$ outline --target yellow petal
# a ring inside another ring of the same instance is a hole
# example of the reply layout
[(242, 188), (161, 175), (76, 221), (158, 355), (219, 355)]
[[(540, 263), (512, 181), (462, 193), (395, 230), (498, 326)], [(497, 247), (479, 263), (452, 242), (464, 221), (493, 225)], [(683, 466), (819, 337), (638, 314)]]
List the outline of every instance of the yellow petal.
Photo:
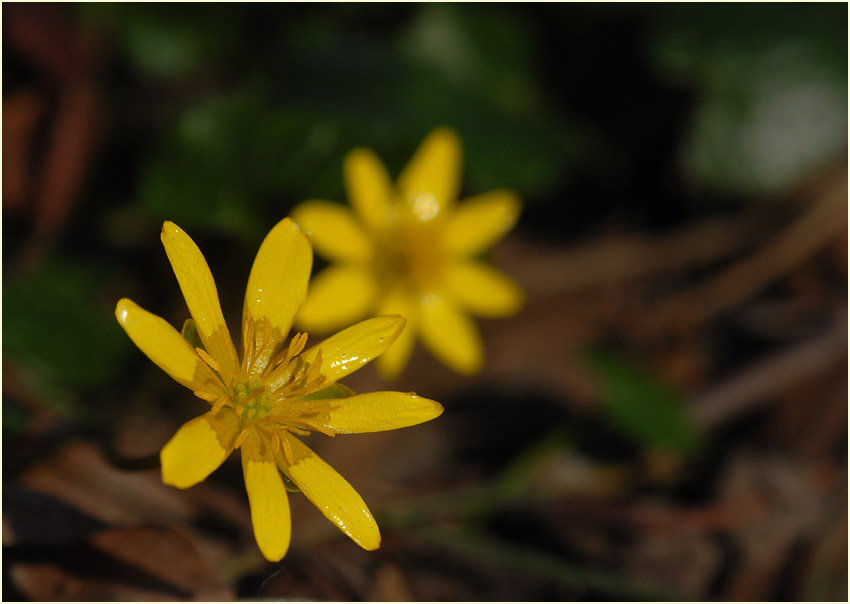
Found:
[(452, 129), (441, 128), (432, 132), (422, 143), (398, 179), (398, 186), (400, 198), (419, 220), (426, 222), (433, 219), (456, 201), (460, 187), (460, 177), (462, 164), (460, 139)]
[(200, 391), (217, 394), (225, 394), (224, 387), (210, 368), (200, 359), (195, 351), (181, 335), (163, 319), (143, 309), (127, 298), (122, 298), (116, 305), (115, 314), (119, 323), (138, 348), (154, 363), (179, 383), (194, 391)]
[(397, 377), (406, 366), (412, 353), (416, 338), (419, 321), (418, 303), (401, 288), (396, 288), (387, 295), (379, 307), (378, 314), (383, 315), (395, 314), (405, 317), (407, 321), (405, 326), (391, 347), (381, 355), (376, 361), (378, 372), (386, 381)]
[(304, 232), (308, 234), (316, 251), (329, 260), (345, 260), (353, 262), (367, 262), (372, 258), (373, 244), (349, 209), (341, 205), (325, 201), (310, 200), (299, 205), (292, 211), (292, 216)]
[(326, 339), (300, 355), (298, 360), (312, 362), (321, 349), (323, 359), (321, 372), (330, 382), (334, 382), (355, 371), (385, 351), (396, 339), (404, 326), (405, 320), (398, 315), (377, 317), (360, 322)]
[(300, 489), (309, 500), (335, 525), (361, 547), (367, 550), (376, 550), (380, 545), (380, 533), (377, 525), (366, 504), (352, 486), (329, 465), (299, 440), (287, 433), (283, 433), (281, 438), (286, 438), (290, 446), (294, 463), (290, 465), (281, 451), (275, 455), (283, 471)]
[(476, 255), (488, 249), (514, 226), (521, 210), (521, 202), (516, 195), (508, 191), (495, 191), (466, 199), (458, 204), (447, 224), (443, 236), (443, 248), (446, 253), (458, 257)]
[(351, 204), (363, 222), (375, 232), (381, 231), (391, 219), (393, 193), (392, 182), (384, 166), (378, 157), (370, 150), (361, 148), (354, 150), (347, 154), (344, 163), (344, 176), (349, 199)]
[(265, 336), (264, 317), (269, 320), (271, 328), (270, 340), (258, 355), (264, 359), (253, 365), (254, 373), (261, 373), (276, 347), (288, 334), (295, 316), (305, 299), (312, 263), (312, 253), (307, 236), (303, 234), (291, 218), (286, 218), (278, 223), (268, 234), (261, 245), (252, 267), (245, 296), (243, 311), (243, 324), (247, 312), (253, 317), (255, 341), (259, 351)]
[(385, 391), (360, 394), (345, 398), (320, 401), (322, 406), (338, 407), (332, 411), (319, 413), (318, 418), (324, 426), (337, 433), (361, 433), (385, 431), (412, 426), (431, 420), (442, 414), (443, 408), (439, 403), (412, 393), (390, 392)]
[(202, 481), (211, 473), (218, 468), (231, 452), (240, 426), (240, 420), (232, 409), (225, 407), (215, 414), (209, 412), (185, 423), (161, 450), (160, 455), (163, 482), (179, 488), (188, 488)]
[(443, 275), (444, 283), (451, 296), (474, 314), (486, 317), (496, 317), (514, 314), (521, 308), (524, 299), (523, 292), (517, 284), (498, 271), (480, 262), (472, 261), (447, 265)]
[(204, 257), (194, 242), (185, 232), (172, 222), (167, 221), (163, 224), (161, 239), (198, 332), (204, 344), (206, 350), (220, 366), (225, 382), (229, 382), (230, 377), (237, 373), (237, 356), (229, 331), (223, 317), (214, 280)]
[(423, 343), (443, 364), (464, 375), (471, 375), (479, 371), (483, 363), (483, 347), (479, 333), (471, 319), (461, 310), (444, 296), (437, 294), (430, 294), (422, 298), (421, 307), (421, 331)]
[(366, 315), (373, 306), (378, 292), (377, 284), (369, 269), (348, 265), (335, 265), (327, 268), (318, 274), (311, 282), (306, 301), (298, 315), (297, 320), (299, 327), (307, 331), (327, 332), (350, 324)]
[(243, 473), (250, 506), (252, 523), (257, 544), (264, 557), (271, 562), (277, 562), (284, 557), (289, 547), (291, 536), (291, 519), (287, 493), (269, 444), (256, 430), (251, 430), (245, 440), (241, 448)]

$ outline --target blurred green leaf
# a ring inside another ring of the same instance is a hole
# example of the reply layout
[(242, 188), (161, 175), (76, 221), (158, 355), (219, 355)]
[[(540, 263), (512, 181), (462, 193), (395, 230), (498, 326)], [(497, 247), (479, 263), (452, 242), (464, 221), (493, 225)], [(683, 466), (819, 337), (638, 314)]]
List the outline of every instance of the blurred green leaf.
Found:
[(610, 353), (600, 350), (593, 350), (586, 353), (585, 357), (587, 364), (597, 379), (602, 389), (603, 403), (602, 412), (611, 424), (636, 441), (647, 446), (658, 446), (681, 452), (690, 452), (698, 445), (698, 435), (685, 413), (683, 398), (664, 386), (652, 376)]
[(58, 259), (46, 262), (36, 273), (5, 282), (3, 290), (3, 353), (25, 367), (24, 376), (32, 375), (32, 382), (49, 389), (51, 385), (73, 387), (95, 387), (109, 380), (124, 353), (129, 350), (124, 336), (114, 321), (112, 300), (99, 300), (96, 295), (108, 283), (111, 272), (104, 267)]
[(695, 88), (698, 99), (691, 127), (684, 142), (682, 161), (685, 172), (693, 182), (721, 192), (751, 194), (772, 193), (793, 184), (807, 172), (847, 151), (847, 56), (846, 5), (748, 4), (703, 6), (665, 6), (655, 27), (651, 55), (658, 69), (668, 77)]

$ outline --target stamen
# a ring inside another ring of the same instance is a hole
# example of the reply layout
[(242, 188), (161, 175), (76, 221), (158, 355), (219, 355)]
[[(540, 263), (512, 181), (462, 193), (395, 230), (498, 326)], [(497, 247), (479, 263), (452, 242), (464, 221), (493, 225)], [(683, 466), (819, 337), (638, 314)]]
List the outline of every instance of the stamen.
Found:
[(291, 432), (293, 432), (302, 436), (309, 436), (310, 432), (307, 430), (295, 427), (290, 425), (286, 429)]
[(236, 440), (234, 444), (234, 449), (239, 448), (246, 438), (250, 429), (244, 429), (239, 435)]
[(298, 424), (305, 426), (308, 430), (316, 431), (331, 437), (333, 437), (337, 434), (329, 428), (320, 424), (315, 423), (314, 421), (301, 419), (303, 420), (296, 420)]
[(201, 359), (210, 367), (220, 374), (221, 373), (221, 369), (219, 365), (206, 351), (201, 348), (195, 348), (195, 350)]
[(284, 456), (286, 460), (289, 465), (294, 465), (294, 455), (290, 443), (289, 444), (288, 439), (285, 434), (281, 440), (283, 447), (284, 452)]
[(321, 370), (322, 362), (322, 350), (319, 348), (316, 358), (313, 363), (311, 363), (306, 373), (305, 379), (307, 383), (314, 381), (319, 375)]
[(240, 405), (244, 406), (246, 404), (259, 396), (265, 391), (266, 387), (265, 386), (261, 386), (258, 388), (247, 397), (240, 402)]
[(229, 396), (223, 394), (214, 404), (211, 410), (213, 414), (217, 413), (227, 402), (229, 400)]
[(208, 402), (212, 403), (218, 400), (220, 395), (207, 392), (203, 391), (195, 391), (194, 394), (197, 397)]
[(272, 446), (272, 448), (275, 453), (279, 452), (281, 447), (280, 438), (277, 434), (273, 434), (271, 438)]
[(242, 336), (242, 342), (243, 356), (241, 366), (241, 374), (243, 379), (247, 379), (250, 360), (249, 345), (253, 343), (254, 335), (254, 323), (250, 311), (246, 311), (245, 318), (243, 323)]

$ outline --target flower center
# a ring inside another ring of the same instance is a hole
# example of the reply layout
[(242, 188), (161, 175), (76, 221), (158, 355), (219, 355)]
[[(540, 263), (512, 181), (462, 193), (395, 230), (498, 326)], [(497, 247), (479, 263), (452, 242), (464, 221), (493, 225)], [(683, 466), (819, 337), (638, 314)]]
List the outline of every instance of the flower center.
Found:
[(275, 402), (267, 391), (266, 387), (257, 380), (253, 380), (248, 383), (239, 383), (234, 387), (232, 395), (232, 400), (236, 409), (242, 408), (241, 417), (244, 419), (255, 420), (259, 420), (267, 416), (274, 407)]
[(374, 267), (377, 280), (389, 287), (400, 283), (414, 290), (420, 291), (430, 289), (437, 281), (444, 261), (439, 251), (433, 225), (414, 223), (400, 225), (399, 229), (385, 237), (378, 250)]

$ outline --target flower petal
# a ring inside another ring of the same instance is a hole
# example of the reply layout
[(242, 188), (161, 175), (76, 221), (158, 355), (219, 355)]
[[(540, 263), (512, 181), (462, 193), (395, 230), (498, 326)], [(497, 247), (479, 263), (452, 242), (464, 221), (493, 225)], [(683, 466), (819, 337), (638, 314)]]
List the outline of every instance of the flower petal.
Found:
[(115, 315), (119, 323), (137, 347), (152, 361), (176, 381), (192, 390), (224, 395), (225, 391), (219, 379), (183, 337), (169, 324), (161, 318), (145, 310), (127, 298), (123, 298), (116, 304)]
[(385, 391), (360, 394), (340, 399), (321, 400), (321, 406), (338, 407), (332, 411), (319, 413), (317, 419), (326, 427), (336, 433), (363, 433), (384, 431), (413, 426), (433, 419), (442, 414), (443, 408), (438, 402), (411, 393)]
[(269, 443), (255, 430), (251, 430), (245, 440), (241, 448), (243, 473), (250, 506), (252, 523), (257, 544), (264, 557), (271, 562), (277, 562), (284, 557), (289, 547), (291, 536), (291, 521), (288, 497)]
[(423, 297), (421, 304), (421, 329), (423, 344), (444, 364), (463, 375), (472, 375), (481, 369), (483, 362), (483, 345), (477, 329), (471, 319), (460, 309), (444, 296), (434, 293)]
[(167, 221), (163, 224), (161, 239), (187, 305), (206, 350), (220, 366), (225, 383), (236, 373), (238, 365), (236, 353), (229, 331), (223, 317), (214, 280), (203, 255), (191, 238), (174, 223)]
[(315, 360), (319, 350), (321, 350), (323, 359), (321, 372), (330, 382), (334, 382), (355, 371), (388, 349), (404, 327), (405, 319), (397, 315), (377, 317), (360, 322), (328, 338), (301, 354), (296, 360), (311, 362)]
[(161, 450), (160, 455), (163, 482), (179, 488), (188, 488), (202, 481), (210, 474), (219, 467), (231, 452), (240, 427), (239, 417), (230, 408), (226, 407), (215, 413), (210, 412), (186, 422)]
[(407, 318), (407, 323), (391, 347), (377, 359), (376, 363), (379, 374), (386, 380), (396, 378), (406, 366), (412, 353), (416, 338), (419, 322), (418, 303), (402, 288), (395, 288), (383, 300), (378, 310), (379, 315), (397, 314)]
[(393, 188), (391, 180), (382, 162), (373, 152), (367, 149), (362, 148), (354, 150), (347, 154), (344, 163), (344, 176), (349, 199), (351, 204), (363, 222), (375, 232), (382, 230), (388, 223), (393, 209)]
[(308, 234), (315, 249), (323, 256), (330, 260), (346, 260), (352, 262), (366, 262), (371, 259), (373, 252), (373, 244), (349, 209), (338, 204), (325, 201), (312, 200), (299, 204), (292, 212), (292, 216), (304, 232)]
[(361, 547), (367, 550), (376, 550), (380, 545), (380, 534), (377, 524), (364, 501), (351, 485), (329, 465), (299, 440), (288, 433), (284, 433), (280, 436), (288, 441), (292, 453), (293, 461), (291, 465), (285, 460), (285, 456), (281, 451), (275, 455), (282, 470), (301, 490), (308, 499), (335, 525)]
[(457, 257), (464, 257), (478, 254), (488, 249), (514, 226), (521, 210), (521, 202), (515, 194), (509, 191), (495, 191), (466, 199), (458, 204), (454, 213), (446, 224), (442, 243), (444, 251), (448, 254)]
[(309, 332), (313, 331), (326, 332), (350, 324), (366, 315), (373, 305), (378, 292), (377, 283), (368, 269), (349, 265), (333, 265), (320, 272), (311, 282), (306, 301), (297, 318), (298, 326)]
[(262, 345), (265, 334), (264, 318), (268, 318), (271, 326), (270, 340), (259, 355), (266, 359), (253, 365), (255, 372), (262, 372), (278, 345), (288, 334), (295, 316), (305, 299), (312, 265), (312, 252), (307, 236), (303, 234), (292, 219), (286, 218), (278, 223), (268, 234), (261, 245), (253, 264), (247, 285), (243, 309), (243, 323), (248, 312), (253, 317), (255, 338), (258, 349)]
[(457, 135), (452, 129), (440, 128), (435, 130), (425, 139), (403, 171), (398, 180), (400, 198), (419, 220), (426, 222), (432, 220), (441, 212), (455, 203), (460, 189), (460, 177), (462, 165), (461, 144)]
[(496, 317), (514, 314), (521, 308), (524, 298), (521, 288), (513, 281), (498, 271), (480, 262), (472, 261), (447, 265), (443, 275), (444, 283), (452, 297), (475, 315), (487, 317)]

